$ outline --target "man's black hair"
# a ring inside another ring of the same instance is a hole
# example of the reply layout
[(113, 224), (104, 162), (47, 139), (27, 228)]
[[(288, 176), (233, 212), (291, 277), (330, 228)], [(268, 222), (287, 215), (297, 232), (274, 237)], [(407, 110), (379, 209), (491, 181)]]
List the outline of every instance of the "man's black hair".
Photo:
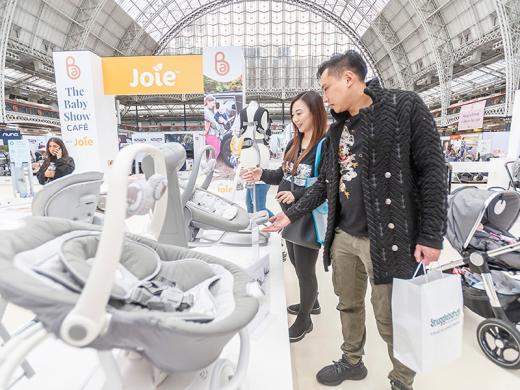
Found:
[(367, 66), (365, 61), (358, 51), (350, 49), (343, 54), (338, 54), (334, 55), (328, 60), (322, 63), (319, 67), (317, 73), (317, 78), (319, 78), (328, 68), (329, 72), (339, 77), (343, 71), (348, 70), (354, 73), (359, 77), (361, 81), (364, 81), (367, 74)]

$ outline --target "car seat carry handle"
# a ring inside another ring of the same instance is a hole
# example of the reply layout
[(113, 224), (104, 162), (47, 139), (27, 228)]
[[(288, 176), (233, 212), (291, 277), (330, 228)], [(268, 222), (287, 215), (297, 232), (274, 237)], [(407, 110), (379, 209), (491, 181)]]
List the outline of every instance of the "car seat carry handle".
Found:
[[(122, 149), (108, 174), (108, 191), (105, 218), (105, 222), (92, 268), (82, 292), (75, 306), (63, 321), (60, 331), (61, 337), (70, 344), (76, 346), (85, 346), (91, 343), (103, 330), (108, 324), (108, 318), (106, 308), (114, 281), (117, 267), (121, 256), (125, 227), (125, 219), (127, 211), (127, 198), (128, 176), (131, 171), (133, 160), (140, 154), (151, 155), (154, 159), (156, 173), (166, 177), (166, 165), (164, 157), (160, 150), (154, 146), (145, 144), (135, 144)], [(156, 239), (160, 233), (165, 217), (168, 196), (167, 191), (155, 205), (150, 227), (151, 235)]]
[(182, 206), (185, 207), (188, 201), (192, 198), (195, 191), (196, 183), (199, 173), (201, 163), (207, 152), (209, 152), (208, 167), (208, 172), (206, 172), (206, 177), (204, 181), (200, 187), (205, 190), (207, 190), (212, 180), (216, 161), (215, 148), (211, 145), (206, 145), (202, 149), (198, 155), (194, 156), (195, 159), (193, 165), (191, 174), (182, 194), (181, 199)]

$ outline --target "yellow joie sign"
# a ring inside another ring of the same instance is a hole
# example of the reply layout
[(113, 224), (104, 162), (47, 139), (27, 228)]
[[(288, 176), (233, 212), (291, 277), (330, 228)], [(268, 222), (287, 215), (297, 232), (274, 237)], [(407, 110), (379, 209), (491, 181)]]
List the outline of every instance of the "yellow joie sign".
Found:
[(179, 56), (119, 57), (108, 57), (102, 58), (104, 89), (105, 95), (137, 95), (162, 94), (204, 93), (203, 80), (203, 61), (201, 55), (184, 55)]

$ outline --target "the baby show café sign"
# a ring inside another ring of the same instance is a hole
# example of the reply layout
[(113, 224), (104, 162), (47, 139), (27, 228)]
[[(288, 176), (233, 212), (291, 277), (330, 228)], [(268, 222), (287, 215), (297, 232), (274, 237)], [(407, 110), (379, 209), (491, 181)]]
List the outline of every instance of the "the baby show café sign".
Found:
[(137, 95), (203, 93), (202, 55), (137, 57), (115, 57), (101, 58), (89, 51), (54, 52), (53, 54), (62, 136), (70, 155), (74, 158), (77, 172), (97, 170), (105, 172), (118, 153), (117, 119), (115, 101), (115, 95)]

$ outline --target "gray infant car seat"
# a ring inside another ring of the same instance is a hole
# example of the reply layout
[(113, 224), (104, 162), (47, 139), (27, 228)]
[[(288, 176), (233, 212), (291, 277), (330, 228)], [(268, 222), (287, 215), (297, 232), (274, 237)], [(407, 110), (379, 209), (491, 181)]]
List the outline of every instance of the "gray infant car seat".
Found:
[(100, 223), (95, 213), (98, 203), (98, 197), (103, 179), (103, 173), (93, 171), (68, 175), (50, 182), (41, 188), (35, 195), (32, 202), (32, 216), (49, 216), (91, 223)]

